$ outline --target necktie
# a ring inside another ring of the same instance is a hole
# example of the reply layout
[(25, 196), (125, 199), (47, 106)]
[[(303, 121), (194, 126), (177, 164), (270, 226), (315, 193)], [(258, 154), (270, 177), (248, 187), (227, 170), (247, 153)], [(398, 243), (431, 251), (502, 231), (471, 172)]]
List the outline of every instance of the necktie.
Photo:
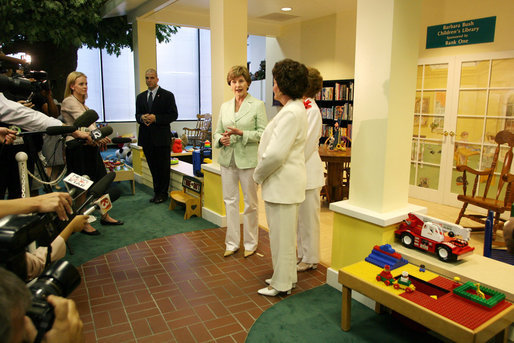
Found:
[(149, 91), (148, 102), (148, 110), (150, 111), (152, 107), (153, 100), (152, 95), (154, 93), (150, 92)]

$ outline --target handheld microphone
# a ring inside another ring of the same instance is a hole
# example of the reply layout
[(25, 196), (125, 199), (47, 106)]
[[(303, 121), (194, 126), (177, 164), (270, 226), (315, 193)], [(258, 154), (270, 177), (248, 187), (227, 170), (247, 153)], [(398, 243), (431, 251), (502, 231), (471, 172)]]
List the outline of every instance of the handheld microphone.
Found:
[(98, 209), (101, 210), (101, 213), (104, 214), (108, 212), (112, 207), (112, 202), (116, 201), (121, 195), (121, 191), (120, 191), (116, 188), (114, 188), (107, 193), (102, 196), (97, 200), (96, 200), (90, 208), (83, 212), (84, 215), (90, 215), (93, 211)]
[(94, 199), (98, 198), (105, 193), (115, 178), (117, 173), (113, 172), (109, 172), (97, 182), (90, 188), (90, 194), (87, 198), (85, 202), (74, 212), (79, 213)]
[(96, 122), (99, 118), (97, 112), (91, 109), (90, 109), (88, 110), (87, 110), (80, 116), (74, 121), (73, 125), (76, 127), (87, 127)]
[(135, 143), (138, 141), (134, 138), (126, 137), (114, 137), (111, 139), (112, 143), (117, 144)]
[[(112, 127), (108, 126), (104, 126), (104, 127), (90, 131), (90, 135), (93, 140), (95, 141), (105, 137), (109, 136), (113, 131)], [(72, 149), (84, 144), (86, 141), (83, 139), (74, 139), (67, 142), (66, 143), (67, 147)]]
[(64, 126), (50, 126), (45, 129), (47, 130), (40, 131), (24, 132), (20, 132), (16, 135), (21, 136), (23, 136), (39, 134), (46, 134), (52, 136), (56, 135), (60, 135), (72, 133), (77, 130), (77, 127), (73, 125), (71, 126), (66, 126), (62, 125)]

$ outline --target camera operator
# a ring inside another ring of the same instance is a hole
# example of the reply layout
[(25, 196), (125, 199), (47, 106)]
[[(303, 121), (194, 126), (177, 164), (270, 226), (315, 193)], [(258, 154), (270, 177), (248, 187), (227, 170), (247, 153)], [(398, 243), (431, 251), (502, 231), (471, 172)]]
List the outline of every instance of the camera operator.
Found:
[[(13, 101), (7, 99), (1, 91), (0, 93), (0, 122), (0, 126), (4, 126), (15, 125), (27, 131), (38, 131), (45, 130), (47, 127), (64, 125), (59, 119), (53, 118)], [(14, 157), (17, 152), (11, 151), (7, 148), (2, 148), (0, 159), (8, 164), (9, 168), (0, 168), (0, 199), (4, 198), (7, 187), (9, 187), (9, 199), (12, 199), (21, 197), (21, 189), (19, 181), (17, 162)], [(78, 130), (72, 133), (73, 137), (87, 140), (88, 142), (92, 142), (91, 136), (87, 133)]]
[[(34, 197), (8, 200), (0, 200), (0, 218), (12, 214), (26, 214), (36, 212), (43, 213), (52, 212), (56, 212), (60, 220), (68, 220), (68, 214), (72, 214), (72, 210), (71, 206), (72, 202), (70, 195), (67, 193), (58, 193), (54, 192)], [(65, 243), (73, 232), (80, 232), (86, 227), (88, 216), (82, 215), (77, 215), (72, 220), (51, 243), (51, 248), (50, 263), (65, 257), (66, 252), (66, 247)], [(35, 251), (26, 253), (25, 256), (27, 267), (27, 280), (30, 280), (40, 275), (47, 264), (47, 254), (48, 252), (46, 247), (38, 247)]]
[[(35, 327), (30, 318), (25, 315), (31, 304), (31, 293), (22, 281), (14, 274), (0, 267), (0, 337), (4, 337), (5, 342), (12, 343), (33, 342), (37, 334)], [(51, 328), (44, 336), (43, 341), (50, 343), (71, 342), (69, 343), (83, 342), (83, 324), (78, 312), (74, 301), (54, 295), (49, 295), (47, 300), (54, 308), (55, 316), (55, 320)]]

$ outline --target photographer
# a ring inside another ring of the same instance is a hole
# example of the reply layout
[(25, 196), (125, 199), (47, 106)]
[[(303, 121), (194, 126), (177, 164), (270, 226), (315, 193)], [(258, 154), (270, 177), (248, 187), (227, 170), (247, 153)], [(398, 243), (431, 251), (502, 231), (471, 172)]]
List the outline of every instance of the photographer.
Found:
[[(68, 220), (68, 214), (72, 214), (70, 194), (65, 193), (51, 193), (34, 197), (8, 200), (0, 200), (0, 218), (12, 214), (24, 214), (36, 212), (43, 213), (56, 212), (60, 220)], [(52, 248), (50, 258), (51, 262), (64, 258), (66, 251), (65, 243), (73, 232), (79, 232), (83, 230), (87, 223), (88, 216), (83, 215), (79, 215), (74, 218), (51, 243)], [(47, 247), (39, 247), (33, 252), (28, 252), (25, 254), (27, 267), (27, 280), (31, 280), (42, 273), (47, 263)]]
[[(33, 342), (37, 333), (33, 323), (25, 314), (29, 308), (31, 303), (31, 294), (22, 281), (14, 274), (0, 267), (0, 337), (4, 337), (5, 342), (12, 343)], [(55, 316), (55, 320), (51, 328), (44, 336), (43, 341), (50, 343), (71, 342), (69, 343), (81, 342), (84, 340), (82, 331), (83, 325), (73, 300), (66, 299), (58, 296), (51, 295), (46, 299), (54, 308)]]

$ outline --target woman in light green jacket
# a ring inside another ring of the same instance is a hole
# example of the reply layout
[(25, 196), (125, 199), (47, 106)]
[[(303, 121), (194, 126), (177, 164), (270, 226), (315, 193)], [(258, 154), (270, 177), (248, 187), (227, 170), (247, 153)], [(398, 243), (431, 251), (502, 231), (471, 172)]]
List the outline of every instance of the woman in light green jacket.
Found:
[(248, 257), (256, 251), (258, 243), (258, 211), (257, 186), (253, 180), (253, 173), (257, 163), (257, 154), (259, 141), (267, 123), (267, 118), (264, 103), (248, 94), (248, 89), (251, 83), (250, 75), (247, 68), (243, 66), (233, 66), (227, 76), (227, 82), (234, 94), (234, 98), (222, 104), (218, 121), (213, 139), (213, 147), (220, 149), (218, 159), (221, 169), (223, 196), (226, 209), (227, 225), (225, 257), (232, 255), (239, 249), (240, 241), (239, 194), (239, 184), (240, 182), (244, 198), (244, 213), (243, 218), (244, 240), (244, 257)]

